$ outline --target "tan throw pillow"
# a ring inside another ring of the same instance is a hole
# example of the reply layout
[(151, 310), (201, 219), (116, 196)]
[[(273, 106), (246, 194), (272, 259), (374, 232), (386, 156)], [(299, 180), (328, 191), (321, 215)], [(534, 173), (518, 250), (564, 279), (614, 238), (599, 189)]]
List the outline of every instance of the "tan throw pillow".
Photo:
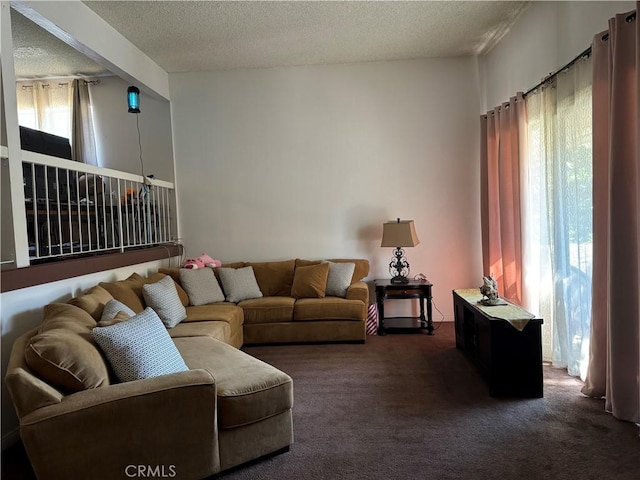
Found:
[(286, 261), (269, 262), (253, 263), (245, 264), (252, 267), (260, 290), (264, 296), (289, 296), (291, 289), (294, 275), (295, 265), (295, 260), (290, 260)]
[(106, 290), (99, 286), (94, 286), (82, 295), (76, 298), (72, 298), (68, 303), (78, 307), (87, 312), (98, 322), (101, 318), (104, 306), (114, 297)]
[(291, 293), (292, 298), (324, 298), (326, 288), (329, 269), (329, 263), (313, 265), (297, 267), (295, 271)]
[(44, 319), (38, 334), (32, 337), (25, 350), (25, 360), (30, 369), (44, 381), (66, 392), (74, 392), (109, 385), (109, 369), (97, 345), (91, 335), (92, 329), (96, 326), (96, 322), (89, 313), (73, 305), (52, 303), (44, 307)]

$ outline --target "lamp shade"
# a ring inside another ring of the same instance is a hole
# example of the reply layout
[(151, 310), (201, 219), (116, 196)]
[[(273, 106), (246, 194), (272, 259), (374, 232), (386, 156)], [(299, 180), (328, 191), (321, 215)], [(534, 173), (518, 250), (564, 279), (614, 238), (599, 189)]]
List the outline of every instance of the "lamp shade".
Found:
[(381, 247), (414, 247), (419, 244), (419, 240), (415, 231), (414, 220), (403, 220), (397, 219), (397, 221), (391, 221), (383, 223), (383, 234)]

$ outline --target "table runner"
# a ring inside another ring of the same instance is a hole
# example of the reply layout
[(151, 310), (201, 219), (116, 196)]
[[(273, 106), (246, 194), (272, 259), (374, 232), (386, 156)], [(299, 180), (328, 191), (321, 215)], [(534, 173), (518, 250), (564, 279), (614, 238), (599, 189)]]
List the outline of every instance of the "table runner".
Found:
[(471, 289), (458, 289), (454, 291), (469, 303), (493, 318), (504, 320), (511, 324), (516, 330), (522, 331), (526, 326), (530, 319), (535, 318), (535, 316), (517, 305), (511, 303), (501, 298), (507, 305), (486, 306), (480, 303), (483, 297), (478, 287)]

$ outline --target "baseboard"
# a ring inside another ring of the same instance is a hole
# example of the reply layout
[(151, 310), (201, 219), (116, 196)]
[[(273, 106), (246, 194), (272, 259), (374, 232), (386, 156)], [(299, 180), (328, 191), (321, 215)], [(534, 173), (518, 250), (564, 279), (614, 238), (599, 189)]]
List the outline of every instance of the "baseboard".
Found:
[(3, 436), (2, 439), (1, 450), (4, 451), (8, 448), (16, 444), (20, 441), (20, 435), (19, 428), (17, 428)]

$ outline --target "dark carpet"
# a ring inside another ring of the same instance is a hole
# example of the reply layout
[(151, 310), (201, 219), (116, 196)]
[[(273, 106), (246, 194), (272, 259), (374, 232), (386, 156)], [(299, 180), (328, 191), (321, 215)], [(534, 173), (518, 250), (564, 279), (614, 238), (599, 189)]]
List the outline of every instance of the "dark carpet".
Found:
[[(365, 345), (344, 344), (247, 347), (243, 350), (287, 372), (294, 380), (294, 443), (289, 452), (245, 466), (221, 476), (223, 480), (244, 479), (268, 480), (329, 479), (429, 479), (516, 480), (529, 479), (576, 480), (593, 479), (640, 480), (640, 442), (637, 425), (619, 421), (604, 411), (604, 402), (580, 395), (581, 383), (561, 370), (544, 367), (545, 396), (541, 399), (494, 399), (473, 365), (455, 348), (453, 324), (445, 323), (431, 336), (420, 334), (399, 334), (368, 338)], [(3, 479), (21, 479), (33, 478), (18, 446), (8, 455), (3, 455)]]
[(288, 373), (294, 380), (294, 443), (289, 452), (225, 475), (223, 479), (480, 479), (605, 479), (640, 480), (640, 441), (637, 425), (619, 421), (604, 411), (604, 401), (584, 397), (580, 392), (581, 382), (567, 375), (565, 371), (544, 366), (545, 397), (541, 399), (494, 399), (489, 396), (488, 387), (475, 368), (455, 347), (453, 324), (445, 323), (431, 337), (421, 334), (400, 334), (368, 338), (365, 346), (349, 344), (247, 347), (246, 351)]

